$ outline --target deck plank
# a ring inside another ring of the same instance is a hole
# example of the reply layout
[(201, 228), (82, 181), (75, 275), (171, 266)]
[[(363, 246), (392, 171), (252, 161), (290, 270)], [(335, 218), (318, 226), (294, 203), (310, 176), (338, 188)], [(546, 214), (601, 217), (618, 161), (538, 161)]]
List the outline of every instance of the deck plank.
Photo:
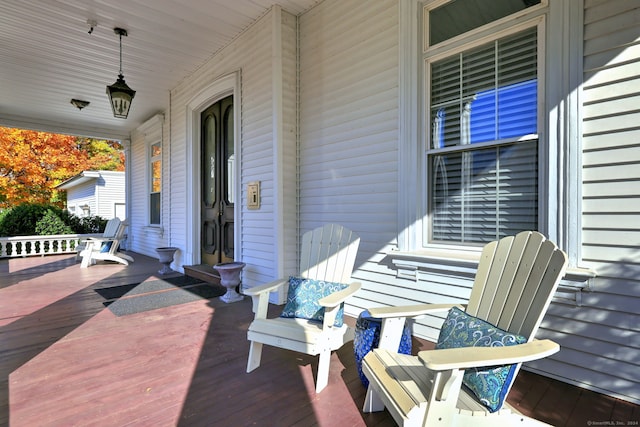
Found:
[[(361, 410), (366, 392), (357, 374), (351, 345), (346, 345), (332, 355), (329, 385), (320, 395), (314, 391), (317, 358), (271, 347), (265, 347), (261, 366), (249, 375), (245, 372), (249, 345), (246, 339), (246, 330), (253, 316), (249, 298), (237, 304), (225, 304), (218, 299), (202, 300), (119, 317), (110, 311), (96, 289), (161, 279), (157, 259), (136, 255), (136, 262), (127, 266), (103, 263), (81, 270), (71, 255), (0, 260), (0, 425), (13, 427), (86, 425), (103, 426), (147, 425), (160, 426), (373, 426), (384, 427), (396, 425), (387, 411), (364, 415)], [(516, 380), (508, 401), (527, 415), (561, 426), (584, 426), (587, 421), (638, 420), (638, 406), (523, 371)], [(414, 351), (425, 350), (433, 344), (414, 339)], [(280, 307), (271, 306), (270, 311), (275, 314)]]

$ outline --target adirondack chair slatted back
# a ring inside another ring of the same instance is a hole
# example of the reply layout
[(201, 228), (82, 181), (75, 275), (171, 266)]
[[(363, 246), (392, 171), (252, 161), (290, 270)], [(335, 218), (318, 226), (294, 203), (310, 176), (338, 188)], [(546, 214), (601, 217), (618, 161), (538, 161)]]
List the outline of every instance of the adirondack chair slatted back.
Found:
[(466, 311), (470, 314), (485, 320), (505, 330), (525, 336), (531, 342), (537, 330), (567, 265), (567, 256), (556, 245), (537, 232), (527, 231), (487, 244), (483, 250), (471, 296)]
[(302, 277), (333, 282), (345, 283), (349, 281), (353, 270), (360, 239), (356, 234), (338, 224), (328, 224), (304, 234), (302, 238), (300, 261), (300, 273)]
[(121, 222), (122, 221), (118, 218), (116, 217), (109, 220), (106, 225), (103, 234), (102, 238), (115, 238), (120, 228)]
[(120, 243), (123, 239), (128, 223), (125, 221), (120, 221), (118, 228), (112, 239), (113, 242), (110, 246), (109, 253), (114, 254), (118, 253)]

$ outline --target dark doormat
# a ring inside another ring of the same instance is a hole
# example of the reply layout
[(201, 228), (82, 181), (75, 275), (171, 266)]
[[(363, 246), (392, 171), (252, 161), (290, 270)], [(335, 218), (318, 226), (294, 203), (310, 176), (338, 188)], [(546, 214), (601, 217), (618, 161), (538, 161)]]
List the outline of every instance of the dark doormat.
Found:
[(98, 289), (95, 291), (108, 300), (103, 303), (117, 316), (122, 316), (157, 309), (204, 299), (211, 299), (222, 295), (227, 291), (223, 286), (204, 283), (200, 280), (188, 277), (188, 280), (183, 278), (165, 279), (107, 288)]
[(176, 277), (131, 284), (109, 287), (96, 289), (95, 291), (105, 299), (110, 300), (120, 298), (126, 295), (128, 296), (164, 290), (169, 290), (178, 287), (184, 287), (203, 283), (203, 281), (199, 279), (187, 276), (180, 276)]

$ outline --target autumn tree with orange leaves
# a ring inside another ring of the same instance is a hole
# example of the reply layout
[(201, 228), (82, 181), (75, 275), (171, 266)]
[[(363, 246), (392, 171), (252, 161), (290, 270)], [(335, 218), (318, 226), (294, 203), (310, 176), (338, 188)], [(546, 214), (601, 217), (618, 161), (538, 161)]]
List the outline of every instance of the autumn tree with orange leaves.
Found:
[(64, 181), (86, 170), (101, 170), (124, 171), (124, 153), (119, 142), (11, 128), (0, 127), (0, 209), (27, 203), (55, 204), (61, 207), (63, 203), (54, 187)]

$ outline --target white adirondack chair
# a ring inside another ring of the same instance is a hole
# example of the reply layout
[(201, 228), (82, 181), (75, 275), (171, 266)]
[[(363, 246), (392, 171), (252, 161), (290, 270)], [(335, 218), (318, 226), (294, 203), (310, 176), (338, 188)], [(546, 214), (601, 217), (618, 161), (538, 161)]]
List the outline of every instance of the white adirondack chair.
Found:
[(373, 317), (383, 318), (380, 347), (366, 355), (363, 361), (363, 371), (370, 382), (365, 401), (364, 412), (382, 411), (386, 407), (400, 426), (491, 426), (546, 425), (520, 414), (506, 402), (491, 411), (466, 387), (462, 387), (464, 369), (515, 363), (514, 380), (521, 363), (549, 356), (560, 350), (558, 344), (548, 340), (534, 340), (537, 330), (566, 267), (567, 259), (565, 254), (538, 232), (523, 232), (488, 244), (483, 250), (469, 301), (466, 307), (466, 314), (482, 319), (503, 330), (526, 337), (526, 343), (506, 347), (475, 347), (438, 349), (419, 352), (416, 357), (396, 353), (405, 319), (449, 310), (452, 305), (440, 304), (368, 309)]
[(107, 223), (103, 237), (94, 237), (83, 241), (84, 247), (79, 254), (82, 259), (81, 268), (86, 268), (95, 263), (99, 260), (112, 261), (127, 265), (135, 260), (130, 256), (118, 251), (120, 242), (123, 238), (127, 223), (117, 218), (112, 218)]
[(81, 254), (87, 247), (88, 242), (94, 239), (110, 239), (115, 238), (118, 231), (120, 227), (121, 220), (117, 217), (109, 220), (106, 225), (102, 236), (90, 237), (79, 241), (76, 247), (76, 261), (82, 258)]
[[(260, 366), (263, 344), (287, 349), (311, 355), (319, 355), (318, 369), (316, 383), (316, 392), (319, 392), (327, 385), (331, 352), (338, 349), (346, 342), (353, 339), (353, 333), (346, 324), (338, 327), (333, 324), (342, 303), (360, 288), (360, 283), (356, 282), (349, 284), (347, 288), (317, 300), (324, 309), (324, 318), (322, 323), (298, 318), (267, 318), (269, 293), (275, 291), (280, 287), (288, 284), (288, 279), (280, 279), (261, 286), (245, 289), (244, 293), (252, 297), (255, 317), (248, 329), (248, 340), (251, 341), (247, 367), (248, 373)], [(329, 224), (303, 234), (302, 240), (300, 266), (300, 277), (330, 282), (347, 283), (351, 277), (360, 240), (356, 234), (339, 225)]]

